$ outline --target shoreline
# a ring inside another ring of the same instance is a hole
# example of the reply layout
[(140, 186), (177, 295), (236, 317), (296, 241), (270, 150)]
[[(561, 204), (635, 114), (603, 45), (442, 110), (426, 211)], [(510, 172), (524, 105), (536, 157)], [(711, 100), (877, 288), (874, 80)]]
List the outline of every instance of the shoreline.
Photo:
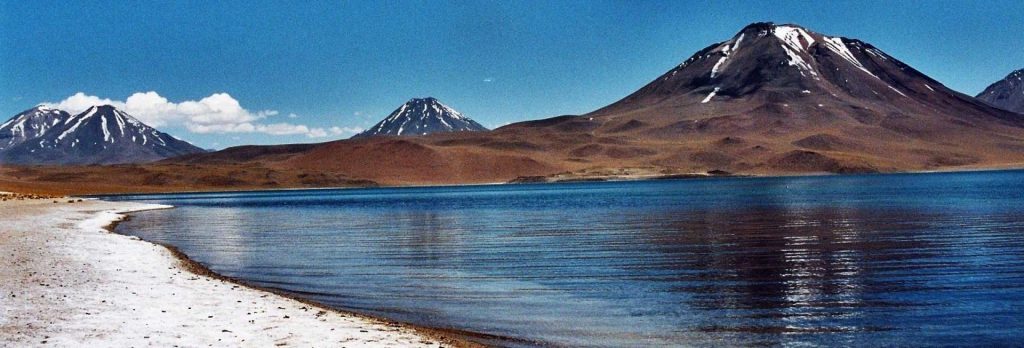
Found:
[(383, 325), (404, 327), (440, 342), (442, 347), (446, 346), (460, 348), (481, 348), (489, 346), (469, 340), (463, 337), (477, 337), (485, 340), (506, 341), (512, 341), (516, 339), (511, 338), (446, 328), (435, 328), (396, 321), (381, 317), (374, 316), (332, 308), (324, 304), (295, 296), (279, 289), (263, 287), (238, 279), (219, 274), (198, 262), (193, 260), (177, 248), (172, 246), (143, 241), (166, 248), (181, 263), (181, 267), (194, 274), (217, 279), (252, 289), (265, 292), (309, 305), (318, 309), (343, 315), (356, 317)]
[[(283, 290), (259, 286), (244, 280), (223, 275), (192, 259), (185, 253), (175, 246), (138, 239), (140, 241), (165, 248), (180, 263), (178, 266), (194, 274), (212, 278), (246, 287), (252, 289), (265, 292), (309, 305), (318, 309), (343, 315), (356, 317), (384, 325), (405, 327), (438, 341), (445, 345), (460, 348), (478, 348), (487, 346), (467, 339), (464, 337), (476, 337), (484, 340), (503, 341), (518, 341), (518, 339), (449, 328), (437, 328), (396, 321), (390, 319), (337, 309), (316, 301), (306, 299), (290, 294)], [(165, 208), (139, 210), (121, 213), (124, 218), (112, 222), (104, 227), (111, 233), (132, 238), (136, 237), (115, 232), (116, 226), (134, 217), (131, 214), (144, 211), (175, 208), (171, 205)]]
[(419, 327), (337, 310), (245, 284), (211, 272), (175, 249), (113, 232), (114, 227), (133, 213), (146, 210), (171, 208), (170, 206), (96, 200), (92, 199), (83, 202), (53, 203), (49, 200), (1, 202), (9, 227), (0, 234), (0, 278), (6, 279), (0, 287), (0, 333), (8, 343), (20, 346), (75, 346), (95, 344), (114, 346), (154, 345), (159, 346), (241, 345), (272, 346), (290, 345), (309, 346), (436, 346), (477, 347), (484, 346), (459, 337), (460, 332)]

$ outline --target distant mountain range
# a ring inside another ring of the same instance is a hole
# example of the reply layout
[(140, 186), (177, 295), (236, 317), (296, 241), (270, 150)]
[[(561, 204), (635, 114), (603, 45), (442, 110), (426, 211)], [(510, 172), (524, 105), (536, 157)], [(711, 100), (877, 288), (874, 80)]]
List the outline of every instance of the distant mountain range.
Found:
[[(1024, 163), (1024, 116), (996, 108), (980, 100), (952, 90), (871, 44), (856, 39), (820, 34), (794, 24), (756, 23), (746, 26), (730, 38), (707, 46), (625, 98), (585, 115), (569, 115), (513, 124), (488, 132), (454, 132), (422, 137), (372, 137), (355, 141), (337, 141), (300, 148), (293, 146), (245, 147), (169, 160), (164, 163), (214, 164), (239, 163), (282, 169), (315, 170), (388, 184), (492, 182), (532, 176), (581, 177), (627, 173), (664, 174), (722, 172), (751, 174), (880, 172), (1017, 166)], [(416, 103), (409, 103), (367, 132), (386, 129), (409, 131), (410, 121), (394, 122)]]
[(988, 86), (984, 91), (977, 95), (977, 98), (1002, 109), (1024, 114), (1024, 68), (1010, 73), (1007, 77)]
[(359, 138), (374, 136), (426, 135), (438, 133), (472, 131), (487, 131), (488, 129), (434, 98), (429, 97), (425, 98), (413, 98), (395, 110), (384, 119), (372, 127), (361, 133), (352, 137)]
[[(637, 175), (686, 175), (694, 173), (784, 174), (789, 173), (853, 173), (1018, 167), (1024, 164), (1024, 115), (997, 108), (979, 99), (952, 90), (869, 43), (855, 39), (821, 34), (793, 24), (753, 23), (726, 40), (708, 45), (627, 97), (592, 112), (517, 123), (485, 132), (473, 122), (430, 98), (412, 100), (355, 139), (315, 144), (238, 147), (168, 159), (147, 167), (147, 171), (168, 171), (157, 190), (172, 186), (221, 188), (276, 187), (296, 182), (312, 186), (343, 182), (357, 182), (389, 185), (483, 183), (550, 178), (569, 179)], [(147, 181), (120, 176), (123, 185), (146, 185)], [(89, 180), (109, 181), (99, 169)], [(177, 174), (182, 166), (189, 166), (189, 175)], [(424, 135), (430, 136), (374, 136), (370, 135)]]
[(38, 106), (18, 114), (0, 126), (0, 163), (15, 164), (106, 164), (151, 162), (169, 157), (204, 152), (202, 149), (148, 126), (113, 106), (93, 106), (83, 112), (73, 116), (64, 111), (42, 106)]

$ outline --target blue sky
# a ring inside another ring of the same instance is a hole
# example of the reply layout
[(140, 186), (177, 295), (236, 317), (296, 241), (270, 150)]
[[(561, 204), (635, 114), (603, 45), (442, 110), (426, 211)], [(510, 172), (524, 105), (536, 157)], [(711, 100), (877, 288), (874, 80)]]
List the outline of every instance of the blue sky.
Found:
[[(204, 147), (221, 148), (234, 145), (324, 141), (347, 137), (357, 128), (367, 128), (411, 97), (433, 96), (489, 127), (525, 120), (588, 112), (622, 98), (709, 44), (727, 39), (745, 25), (759, 20), (799, 24), (817, 32), (863, 39), (953, 88), (971, 95), (1024, 65), (1024, 3), (1020, 1), (840, 1), (836, 2), (786, 1), (620, 1), (426, 2), (416, 1), (284, 2), (156, 2), (26, 1), (0, 0), (0, 118), (7, 118), (40, 102), (59, 102), (81, 91), (81, 98), (94, 96), (120, 102), (137, 93), (154, 92), (135, 99), (135, 105), (157, 105), (152, 120), (163, 130)], [(188, 118), (203, 112), (222, 112), (218, 116), (199, 121)], [(230, 127), (205, 127), (223, 121), (240, 122)]]

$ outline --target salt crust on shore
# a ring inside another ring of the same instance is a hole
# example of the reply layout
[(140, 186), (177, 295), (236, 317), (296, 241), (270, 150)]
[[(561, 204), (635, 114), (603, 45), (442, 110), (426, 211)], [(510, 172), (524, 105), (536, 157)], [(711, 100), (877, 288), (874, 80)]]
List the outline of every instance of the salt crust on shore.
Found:
[(184, 347), (207, 346), (298, 346), (302, 347), (417, 346), (437, 347), (437, 343), (411, 329), (365, 318), (320, 309), (294, 300), (186, 271), (178, 260), (164, 247), (106, 231), (105, 226), (124, 217), (123, 212), (167, 208), (162, 206), (132, 203), (91, 201), (76, 203), (54, 203), (49, 200), (0, 202), (0, 339), (3, 346), (96, 346), (119, 347), (137, 346)]

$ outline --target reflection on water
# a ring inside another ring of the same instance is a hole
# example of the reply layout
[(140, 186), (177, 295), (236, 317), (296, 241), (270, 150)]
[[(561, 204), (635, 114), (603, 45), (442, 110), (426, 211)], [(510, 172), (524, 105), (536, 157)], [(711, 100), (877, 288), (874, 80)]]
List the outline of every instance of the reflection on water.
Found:
[(177, 209), (145, 212), (118, 227), (120, 232), (175, 246), (219, 273), (280, 289), (339, 308), (431, 326), (455, 328), (512, 338), (487, 342), (508, 345), (670, 346), (681, 345), (821, 345), (1016, 344), (1024, 337), (1024, 171), (943, 174), (735, 179), (649, 182), (264, 192), (115, 197), (177, 205)]

